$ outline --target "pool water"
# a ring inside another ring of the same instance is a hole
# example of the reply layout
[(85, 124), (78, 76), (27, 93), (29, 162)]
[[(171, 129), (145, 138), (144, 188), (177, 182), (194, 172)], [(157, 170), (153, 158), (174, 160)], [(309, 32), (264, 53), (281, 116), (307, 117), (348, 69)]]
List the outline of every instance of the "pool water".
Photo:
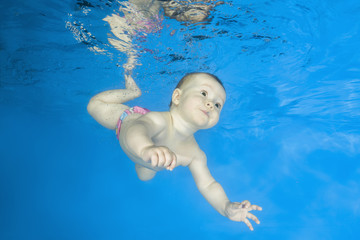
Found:
[(187, 25), (166, 18), (161, 32), (137, 39), (140, 65), (134, 71), (134, 76), (144, 95), (130, 103), (158, 111), (167, 111), (172, 89), (185, 73), (195, 71), (206, 71), (217, 75), (224, 83), (227, 93), (227, 99), (218, 126), (195, 134), (199, 144), (207, 155), (209, 168), (215, 178), (224, 188), (231, 201), (248, 200), (263, 207), (263, 212), (253, 212), (261, 221), (260, 225), (254, 224), (254, 232), (250, 232), (244, 223), (231, 222), (216, 212), (199, 193), (187, 168), (179, 167), (172, 172), (160, 172), (152, 181), (142, 182), (137, 179), (133, 164), (121, 150), (113, 132), (102, 128), (86, 112), (86, 104), (92, 96), (101, 91), (124, 87), (123, 70), (121, 66), (125, 63), (125, 54), (118, 51), (107, 42), (111, 29), (102, 19), (118, 9), (118, 2), (109, 0), (66, 0), (62, 1), (46, 0), (24, 1), (0, 1), (0, 113), (0, 239), (278, 239), (358, 239), (360, 219), (360, 53), (359, 49), (360, 35), (359, 2), (278, 0), (230, 1), (217, 7), (209, 24)]

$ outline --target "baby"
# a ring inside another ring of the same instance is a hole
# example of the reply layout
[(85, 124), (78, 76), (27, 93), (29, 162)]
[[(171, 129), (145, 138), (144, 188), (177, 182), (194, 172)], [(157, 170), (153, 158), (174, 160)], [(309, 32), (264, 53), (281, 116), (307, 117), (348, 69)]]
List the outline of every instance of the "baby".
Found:
[(234, 221), (243, 221), (253, 231), (249, 218), (259, 224), (259, 219), (248, 211), (255, 210), (263, 210), (259, 206), (251, 205), (249, 201), (237, 202), (230, 202), (222, 187), (212, 176), (207, 166), (207, 159), (205, 154), (198, 145), (194, 137), (196, 131), (210, 128), (217, 124), (226, 96), (225, 90), (220, 80), (214, 75), (207, 73), (190, 73), (181, 79), (173, 93), (169, 112), (151, 112), (147, 109), (136, 106), (131, 108), (123, 104), (128, 101), (140, 96), (141, 92), (131, 75), (125, 75), (125, 81), (126, 89), (109, 90), (98, 94), (91, 99), (87, 108), (91, 116), (104, 127), (114, 130), (123, 150), (135, 164), (135, 168), (139, 179), (146, 181), (152, 179), (157, 172), (165, 169), (171, 171), (180, 166), (187, 166), (191, 172), (198, 189), (208, 202), (221, 214)]

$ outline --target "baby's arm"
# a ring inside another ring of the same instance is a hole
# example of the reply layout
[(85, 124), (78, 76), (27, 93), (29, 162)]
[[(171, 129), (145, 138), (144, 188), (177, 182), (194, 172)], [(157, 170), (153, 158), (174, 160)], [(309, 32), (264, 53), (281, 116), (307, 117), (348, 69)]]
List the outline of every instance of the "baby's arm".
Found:
[(177, 161), (176, 156), (170, 149), (164, 146), (156, 146), (153, 140), (152, 141), (153, 137), (161, 133), (165, 129), (168, 124), (162, 113), (156, 112), (151, 112), (137, 119), (130, 123), (131, 125), (127, 127), (120, 132), (121, 140), (122, 144), (130, 154), (131, 154), (141, 161), (134, 161), (142, 166), (149, 167), (163, 167), (169, 170), (173, 170), (176, 166)]
[(231, 220), (236, 221), (242, 221), (252, 230), (254, 229), (248, 219), (248, 218), (253, 220), (257, 223), (260, 223), (256, 216), (248, 212), (254, 210), (262, 210), (262, 208), (255, 205), (251, 205), (249, 201), (244, 201), (241, 203), (234, 202), (230, 202), (224, 191), (222, 187), (211, 175), (207, 165), (206, 155), (202, 151), (198, 157), (193, 160), (189, 166), (189, 168), (194, 178), (196, 184), (198, 188), (201, 193), (210, 204), (222, 215), (227, 217)]

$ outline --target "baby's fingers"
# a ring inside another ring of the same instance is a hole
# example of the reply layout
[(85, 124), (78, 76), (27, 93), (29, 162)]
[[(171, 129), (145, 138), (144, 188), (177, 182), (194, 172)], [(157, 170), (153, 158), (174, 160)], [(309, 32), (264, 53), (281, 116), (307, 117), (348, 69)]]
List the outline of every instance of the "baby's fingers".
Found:
[(165, 165), (166, 159), (164, 152), (160, 151), (158, 151), (158, 162), (157, 166), (159, 167), (163, 167)]
[(248, 208), (252, 205), (251, 204), (248, 200), (244, 200), (239, 207), (242, 208)]
[(245, 218), (244, 223), (248, 226), (251, 231), (253, 231), (254, 230), (252, 226), (252, 225), (249, 220)]
[(156, 154), (152, 154), (151, 157), (151, 164), (154, 168), (155, 167), (158, 165), (158, 155)]
[(258, 224), (260, 224), (260, 222), (256, 216), (251, 213), (247, 213), (246, 217), (254, 221)]
[(177, 163), (177, 159), (175, 154), (172, 154), (172, 159), (171, 163), (168, 167), (167, 169), (171, 171), (176, 167)]
[(165, 157), (165, 161), (164, 166), (165, 167), (168, 169), (171, 164), (173, 158), (172, 154), (173, 155), (170, 151), (165, 151), (164, 153)]
[(250, 208), (250, 210), (255, 210), (262, 211), (262, 207), (255, 205), (251, 205)]

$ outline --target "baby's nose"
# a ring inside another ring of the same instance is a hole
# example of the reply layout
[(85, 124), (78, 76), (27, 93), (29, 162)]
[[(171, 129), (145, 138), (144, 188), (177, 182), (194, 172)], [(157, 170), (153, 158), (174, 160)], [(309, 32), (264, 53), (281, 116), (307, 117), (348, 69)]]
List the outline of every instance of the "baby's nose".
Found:
[(208, 101), (207, 103), (206, 101), (206, 106), (209, 110), (213, 110), (214, 106), (214, 104), (212, 102)]

